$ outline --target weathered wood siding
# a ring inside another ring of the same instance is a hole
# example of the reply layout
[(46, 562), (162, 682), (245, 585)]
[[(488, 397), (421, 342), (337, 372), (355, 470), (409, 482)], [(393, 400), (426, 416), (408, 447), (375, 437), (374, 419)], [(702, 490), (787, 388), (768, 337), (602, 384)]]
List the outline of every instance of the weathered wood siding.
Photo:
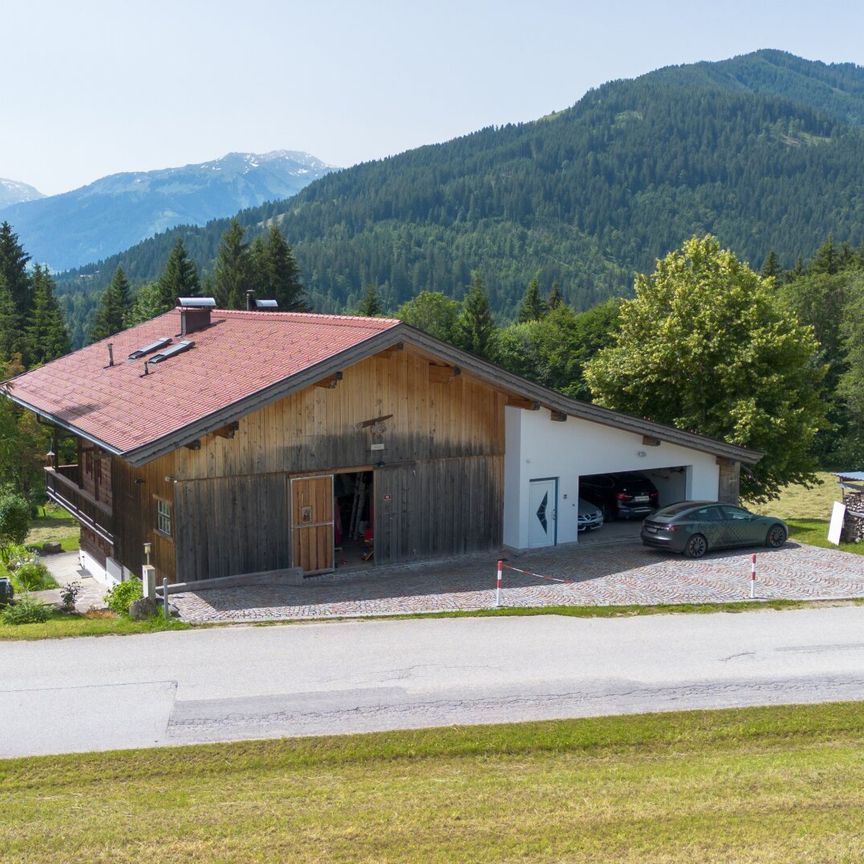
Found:
[[(144, 560), (143, 542), (152, 542), (151, 562), (156, 568), (158, 582), (165, 578), (176, 581), (177, 510), (175, 500), (175, 484), (171, 479), (174, 475), (175, 454), (168, 454), (138, 469), (113, 456), (111, 470), (113, 491), (114, 557), (134, 573), (140, 574)], [(163, 536), (157, 529), (156, 503), (157, 497), (168, 502), (172, 509), (172, 537)]]
[[(291, 566), (290, 476), (371, 468), (375, 469), (376, 561), (390, 561), (490, 547), (500, 541), (503, 489), (504, 419), (505, 394), (467, 375), (448, 376), (432, 359), (408, 348), (370, 358), (344, 370), (342, 379), (331, 389), (312, 386), (242, 418), (233, 437), (205, 436), (199, 450), (177, 449), (173, 467), (178, 579), (188, 580)], [(377, 425), (363, 427), (359, 424), (389, 416)]]
[(501, 504), (503, 493), (503, 456), (473, 456), (425, 462), (376, 470), (374, 487), (376, 520), (375, 557), (380, 564), (444, 554), (455, 554), (484, 549), (501, 544)]

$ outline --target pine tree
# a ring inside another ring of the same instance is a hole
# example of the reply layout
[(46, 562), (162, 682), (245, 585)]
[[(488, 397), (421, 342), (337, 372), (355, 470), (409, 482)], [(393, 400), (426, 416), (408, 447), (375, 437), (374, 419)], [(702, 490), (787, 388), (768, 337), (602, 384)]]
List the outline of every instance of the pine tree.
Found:
[(4, 277), (0, 273), (0, 365), (9, 362), (14, 354), (22, 352), (22, 342), (20, 329), (18, 325), (18, 317), (12, 296), (6, 285)]
[(564, 301), (563, 296), (560, 290), (560, 286), (556, 280), (553, 284), (547, 303), (550, 311), (558, 308)]
[(810, 273), (824, 273), (829, 275), (833, 275), (839, 272), (840, 266), (839, 255), (833, 240), (833, 236), (829, 234), (827, 239), (817, 251), (808, 268)]
[(493, 359), (496, 352), (496, 344), (497, 328), (491, 312), (488, 296), (482, 278), (478, 272), (473, 272), (470, 288), (463, 302), (463, 308), (457, 321), (455, 334), (458, 346), (478, 356), (488, 359)]
[(272, 225), (264, 238), (259, 236), (252, 244), (252, 255), (255, 267), (255, 276), (256, 292), (260, 298), (277, 299), (279, 309), (283, 311), (306, 311), (308, 307), (305, 298), (305, 290), (300, 279), (300, 272), (292, 250), (277, 226)]
[(30, 309), (32, 302), (31, 283), (27, 270), (27, 265), (30, 260), (30, 256), (26, 254), (8, 222), (4, 221), (0, 226), (0, 278), (5, 282), (7, 289), (11, 295), (19, 318), (19, 323), (23, 321)]
[(365, 287), (364, 292), (359, 305), (357, 314), (361, 316), (370, 317), (374, 317), (382, 315), (384, 310), (381, 301), (378, 287), (374, 284), (370, 284)]
[(522, 299), (518, 314), (518, 321), (521, 323), (537, 320), (542, 320), (548, 314), (549, 308), (547, 304), (542, 298), (540, 294), (538, 281), (535, 277), (528, 285)]
[(181, 238), (178, 238), (167, 260), (165, 268), (159, 278), (158, 283), (158, 310), (157, 314), (174, 308), (179, 297), (188, 296), (196, 296), (200, 289), (198, 274), (194, 264), (188, 256)]
[(54, 282), (47, 269), (37, 265), (34, 270), (32, 278), (33, 292), (33, 305), (26, 328), (26, 361), (29, 366), (45, 363), (64, 355), (70, 351), (70, 345), (63, 315), (59, 305), (54, 295)]
[(90, 341), (94, 342), (112, 335), (124, 329), (131, 307), (128, 281), (122, 268), (118, 267), (108, 288), (103, 293), (94, 316), (94, 321), (90, 335)]
[(216, 261), (214, 277), (214, 289), (217, 306), (226, 309), (246, 309), (246, 292), (254, 289), (254, 271), (249, 245), (245, 240), (245, 231), (236, 218), (232, 219), (229, 228), (222, 236)]
[(761, 271), (762, 278), (773, 278), (778, 282), (782, 273), (777, 254), (772, 248), (765, 257)]

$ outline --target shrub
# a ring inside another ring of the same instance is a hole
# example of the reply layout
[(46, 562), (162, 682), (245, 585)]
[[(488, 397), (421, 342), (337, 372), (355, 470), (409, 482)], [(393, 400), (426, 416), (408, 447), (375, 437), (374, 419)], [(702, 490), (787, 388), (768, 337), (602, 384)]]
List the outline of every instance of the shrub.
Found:
[(27, 501), (22, 496), (10, 493), (0, 495), (0, 546), (7, 546), (11, 544), (22, 544), (28, 534), (30, 525), (30, 507)]
[(23, 592), (44, 590), (50, 588), (57, 587), (57, 583), (51, 575), (46, 566), (39, 561), (29, 560), (11, 571), (11, 579), (17, 591)]
[(50, 607), (28, 596), (19, 598), (14, 604), (5, 607), (0, 615), (5, 624), (15, 625), (33, 623), (41, 623), (47, 621), (51, 614)]
[(71, 612), (75, 611), (75, 602), (83, 587), (79, 581), (73, 581), (62, 587), (60, 594), (63, 612)]
[(123, 615), (128, 615), (130, 605), (136, 600), (143, 596), (143, 589), (142, 582), (137, 578), (133, 577), (128, 580), (119, 583), (109, 590), (103, 598), (109, 608), (118, 614)]
[(22, 564), (36, 559), (33, 552), (25, 546), (21, 544), (11, 544), (0, 548), (0, 560), (2, 560), (10, 571), (15, 569)]

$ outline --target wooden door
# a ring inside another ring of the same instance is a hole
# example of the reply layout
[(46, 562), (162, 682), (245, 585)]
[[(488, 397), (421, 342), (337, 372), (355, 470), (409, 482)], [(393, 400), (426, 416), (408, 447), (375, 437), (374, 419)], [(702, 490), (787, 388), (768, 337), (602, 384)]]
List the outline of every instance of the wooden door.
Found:
[(292, 565), (303, 569), (306, 574), (326, 572), (334, 569), (334, 517), (333, 475), (291, 479)]

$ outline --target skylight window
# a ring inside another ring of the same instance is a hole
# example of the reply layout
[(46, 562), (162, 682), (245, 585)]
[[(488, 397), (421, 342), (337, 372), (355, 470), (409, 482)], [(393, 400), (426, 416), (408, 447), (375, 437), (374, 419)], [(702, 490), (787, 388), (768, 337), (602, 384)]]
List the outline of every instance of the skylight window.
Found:
[(178, 354), (186, 351), (190, 349), (195, 345), (194, 341), (189, 340), (185, 340), (171, 346), (171, 347), (152, 356), (146, 363), (156, 364), (164, 361)]
[(171, 342), (171, 337), (165, 337), (156, 340), (134, 351), (128, 355), (128, 359), (133, 360), (138, 359), (162, 348)]

